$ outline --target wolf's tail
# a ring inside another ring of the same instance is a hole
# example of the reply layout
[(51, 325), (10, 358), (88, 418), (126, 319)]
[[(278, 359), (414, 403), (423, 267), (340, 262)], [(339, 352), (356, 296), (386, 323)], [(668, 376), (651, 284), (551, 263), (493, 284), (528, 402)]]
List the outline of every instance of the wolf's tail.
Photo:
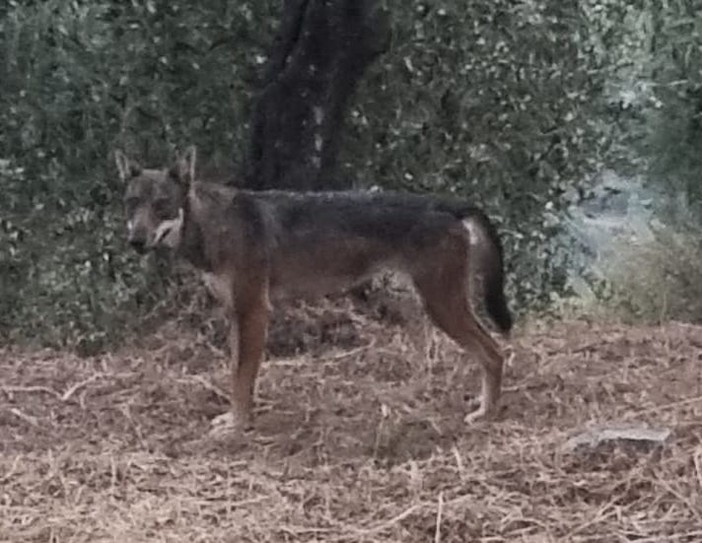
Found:
[(513, 324), (513, 319), (508, 306), (504, 291), (504, 274), (503, 251), (501, 241), (495, 228), (485, 213), (476, 208), (472, 208), (462, 215), (462, 220), (468, 230), (474, 264), (483, 278), (482, 285), (482, 293), (484, 297), (485, 309), (503, 335), (508, 336)]

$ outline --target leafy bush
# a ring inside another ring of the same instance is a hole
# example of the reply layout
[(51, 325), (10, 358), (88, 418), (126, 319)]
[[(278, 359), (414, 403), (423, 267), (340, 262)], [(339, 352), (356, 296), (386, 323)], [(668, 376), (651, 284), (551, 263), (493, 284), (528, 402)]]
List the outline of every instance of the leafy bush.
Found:
[(587, 185), (588, 173), (601, 168), (606, 142), (601, 89), (607, 73), (594, 46), (595, 36), (586, 13), (579, 2), (452, 2), (436, 5), (426, 2), (412, 2), (413, 9), (394, 9), (394, 39), (391, 50), (371, 69), (362, 86), (360, 98), (350, 117), (345, 169), (360, 180), (401, 189), (454, 192), (484, 206), (497, 222), (504, 236), (509, 268), (509, 293), (521, 312), (549, 305), (552, 290), (561, 291), (565, 285), (565, 270), (573, 256), (569, 245), (559, 245), (554, 241), (561, 232), (560, 222), (551, 219), (569, 205), (576, 187)]
[[(0, 21), (2, 92), (0, 96), (0, 143), (0, 191), (0, 285), (0, 333), (4, 338), (95, 350), (120, 340), (125, 332), (140, 325), (143, 317), (154, 309), (158, 299), (170, 299), (176, 291), (168, 286), (179, 277), (156, 257), (141, 261), (125, 247), (121, 203), (123, 189), (116, 180), (111, 152), (114, 145), (124, 146), (150, 163), (164, 162), (175, 145), (194, 140), (212, 163), (231, 163), (233, 151), (240, 150), (248, 126), (236, 120), (243, 118), (257, 50), (273, 20), (269, 3), (221, 4), (203, 8), (186, 3), (67, 2), (52, 0), (40, 3), (10, 3)], [(225, 103), (231, 115), (221, 115)]]
[[(4, 168), (0, 172), (0, 275), (2, 287), (0, 332), (5, 338), (94, 349), (109, 345), (155, 310), (158, 300), (173, 301), (184, 277), (159, 258), (140, 260), (124, 246), (119, 187), (110, 154), (116, 144), (154, 164), (162, 163), (175, 146), (196, 142), (203, 165), (235, 172), (245, 156), (252, 93), (278, 20), (280, 2), (262, 1), (195, 3), (148, 0), (141, 2), (47, 0), (43, 2), (10, 2), (0, 9), (0, 79), (4, 84), (0, 100), (0, 157)], [(459, 193), (484, 206), (505, 234), (510, 296), (521, 311), (550, 303), (552, 291), (564, 289), (564, 265), (575, 256), (570, 246), (553, 244), (561, 227), (555, 219), (590, 173), (601, 166), (608, 141), (607, 121), (600, 95), (608, 73), (591, 10), (593, 2), (451, 0), (439, 6), (428, 2), (390, 3), (394, 34), (391, 50), (367, 73), (349, 117), (340, 171), (359, 185), (379, 184), (390, 188)]]
[(612, 250), (617, 256), (605, 263), (602, 277), (597, 283), (599, 288), (597, 292), (598, 300), (585, 312), (613, 316), (629, 322), (659, 323), (670, 319), (696, 323), (702, 322), (702, 286), (698, 280), (702, 270), (702, 248), (698, 241), (702, 233), (696, 222), (687, 222), (685, 226), (678, 224), (674, 226), (659, 224), (653, 231), (653, 238), (636, 243), (630, 239), (618, 239), (613, 243)]

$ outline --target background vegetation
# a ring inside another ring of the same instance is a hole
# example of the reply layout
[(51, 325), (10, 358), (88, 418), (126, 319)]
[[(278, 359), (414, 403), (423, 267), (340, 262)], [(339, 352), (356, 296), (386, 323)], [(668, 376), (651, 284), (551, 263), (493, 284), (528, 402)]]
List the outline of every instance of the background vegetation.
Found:
[[(588, 198), (600, 172), (607, 166), (629, 174), (642, 174), (687, 209), (687, 225), (695, 222), (702, 197), (699, 183), (702, 98), (702, 17), (694, 0), (663, 1), (563, 0), (404, 2), (381, 2), (391, 15), (391, 48), (371, 66), (351, 104), (341, 154), (341, 173), (357, 185), (464, 194), (485, 207), (503, 232), (508, 257), (510, 297), (519, 311), (546, 309), (555, 294), (567, 294), (566, 271), (585, 262), (578, 244), (563, 237), (563, 213), (573, 204)], [(125, 247), (120, 188), (110, 152), (118, 144), (153, 164), (163, 163), (175, 147), (194, 142), (207, 169), (236, 173), (245, 157), (253, 95), (280, 16), (280, 0), (211, 1), (9, 0), (0, 9), (0, 338), (95, 350), (118, 342), (162, 306), (184, 304), (181, 275), (167, 274), (167, 263), (138, 258)], [(680, 215), (673, 205), (665, 217), (671, 226)]]

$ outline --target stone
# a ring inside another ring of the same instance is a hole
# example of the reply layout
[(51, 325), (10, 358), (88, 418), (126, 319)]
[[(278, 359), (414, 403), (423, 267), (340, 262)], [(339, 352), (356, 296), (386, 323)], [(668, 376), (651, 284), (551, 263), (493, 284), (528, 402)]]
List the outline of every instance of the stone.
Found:
[(670, 429), (664, 428), (652, 428), (642, 425), (604, 425), (589, 429), (570, 438), (565, 445), (565, 449), (572, 452), (580, 452), (593, 451), (607, 445), (616, 445), (643, 451), (647, 451), (664, 445), (672, 433)]

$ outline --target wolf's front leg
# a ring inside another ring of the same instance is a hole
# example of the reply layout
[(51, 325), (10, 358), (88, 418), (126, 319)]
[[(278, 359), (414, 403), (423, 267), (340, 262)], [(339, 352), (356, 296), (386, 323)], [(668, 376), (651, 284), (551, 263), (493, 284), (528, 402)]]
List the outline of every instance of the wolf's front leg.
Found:
[(251, 307), (239, 317), (238, 339), (238, 347), (239, 359), (233, 375), (233, 411), (240, 424), (246, 429), (250, 428), (253, 423), (253, 410), (255, 387), (257, 377), (264, 354), (268, 324), (268, 309), (265, 303), (257, 303)]
[(230, 369), (232, 382), (230, 402), (232, 403), (228, 411), (217, 416), (212, 420), (212, 429), (211, 433), (216, 434), (224, 433), (228, 430), (232, 430), (243, 427), (241, 422), (242, 418), (240, 413), (237, 410), (234, 393), (234, 381), (236, 377), (239, 364), (239, 324), (237, 315), (233, 311), (229, 311), (229, 331), (228, 338), (230, 362)]
[(230, 326), (229, 343), (231, 355), (232, 387), (232, 404), (230, 412), (216, 418), (213, 422), (216, 430), (220, 431), (228, 429), (237, 430), (246, 430), (251, 428), (253, 424), (253, 412), (254, 396), (256, 380), (264, 354), (267, 333), (269, 313), (266, 293), (262, 292), (258, 297), (240, 305), (233, 314)]

